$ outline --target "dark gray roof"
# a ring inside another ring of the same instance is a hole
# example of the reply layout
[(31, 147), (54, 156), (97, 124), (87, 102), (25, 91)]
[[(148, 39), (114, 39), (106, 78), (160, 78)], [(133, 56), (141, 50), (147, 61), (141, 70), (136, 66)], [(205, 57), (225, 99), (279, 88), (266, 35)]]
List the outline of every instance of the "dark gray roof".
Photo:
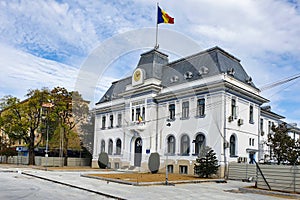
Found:
[(261, 109), (261, 115), (263, 116), (270, 117), (277, 120), (284, 119), (285, 117), (276, 113), (272, 112), (271, 110), (271, 106), (267, 105), (269, 106), (262, 106)]
[(117, 98), (119, 94), (125, 91), (127, 85), (130, 84), (131, 84), (131, 77), (126, 77), (128, 78), (122, 79), (118, 81), (113, 82), (110, 88), (108, 89), (104, 95), (96, 105), (107, 101), (110, 101)]
[[(162, 85), (166, 87), (176, 84), (180, 84), (187, 81), (192, 81), (203, 78), (223, 73), (228, 73), (233, 72), (232, 76), (236, 79), (240, 81), (251, 85), (251, 86), (256, 88), (247, 74), (240, 63), (238, 59), (218, 47), (215, 47), (199, 53), (173, 62), (164, 67), (162, 81)], [(174, 81), (177, 77), (178, 81)], [(189, 74), (191, 75), (189, 78)]]
[[(168, 57), (166, 54), (162, 53), (155, 49), (142, 54), (137, 67), (143, 69), (145, 72), (145, 79), (152, 78), (156, 78), (162, 81), (162, 86), (166, 87), (183, 83), (219, 74), (225, 73), (230, 74), (236, 79), (247, 84), (248, 84), (257, 89), (240, 63), (240, 60), (218, 47), (215, 47), (170, 63), (168, 61)], [(131, 77), (126, 78), (112, 83), (112, 85), (97, 104), (117, 98), (117, 95), (125, 91), (126, 85), (131, 84)]]

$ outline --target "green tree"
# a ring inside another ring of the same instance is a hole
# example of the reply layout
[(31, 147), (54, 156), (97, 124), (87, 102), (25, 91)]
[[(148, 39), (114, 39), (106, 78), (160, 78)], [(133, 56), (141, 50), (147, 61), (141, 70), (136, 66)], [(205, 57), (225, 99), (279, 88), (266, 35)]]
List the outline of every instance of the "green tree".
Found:
[(9, 107), (15, 105), (15, 104), (20, 102), (21, 101), (17, 98), (10, 95), (8, 95), (4, 96), (4, 97), (0, 99), (0, 110), (4, 110)]
[(268, 141), (271, 142), (271, 148), (274, 154), (274, 156), (277, 160), (277, 164), (279, 165), (284, 162), (288, 161), (288, 157), (292, 158), (294, 156), (289, 152), (292, 152), (295, 144), (294, 140), (288, 135), (289, 130), (286, 123), (282, 123), (277, 126), (272, 126), (272, 128), (273, 134), (269, 134), (268, 137)]
[(289, 147), (289, 150), (287, 156), (287, 161), (288, 161), (290, 165), (299, 165), (300, 163), (299, 164), (300, 152), (300, 142), (299, 138), (296, 142), (293, 138), (291, 143), (295, 145)]
[(64, 165), (67, 165), (67, 160), (68, 156), (67, 151), (70, 146), (70, 142), (72, 142), (73, 147), (81, 148), (80, 145), (80, 140), (76, 126), (86, 118), (88, 113), (88, 108), (87, 101), (84, 101), (81, 96), (77, 91), (73, 92), (69, 92), (66, 88), (56, 87), (51, 92), (51, 101), (55, 106), (51, 109), (52, 118), (56, 119), (58, 125), (55, 133), (54, 138), (59, 138), (60, 144), (63, 150), (63, 154), (64, 160)]
[(29, 90), (26, 95), (27, 99), (21, 102), (17, 98), (9, 96), (4, 98), (1, 105), (5, 107), (4, 112), (3, 110), (1, 116), (2, 126), (2, 130), (7, 134), (10, 139), (14, 140), (18, 140), (22, 139), (28, 147), (29, 161), (29, 165), (34, 165), (34, 155), (35, 157), (34, 149), (38, 146), (41, 141), (41, 137), (37, 140), (38, 131), (37, 131), (41, 124), (42, 108), (43, 102), (47, 102), (49, 97), (49, 90), (45, 88), (41, 90)]
[(212, 175), (217, 173), (219, 167), (218, 162), (216, 155), (216, 154), (213, 149), (207, 146), (205, 146), (205, 147), (201, 149), (200, 153), (194, 165), (194, 173), (198, 175), (199, 177), (203, 177), (207, 178)]

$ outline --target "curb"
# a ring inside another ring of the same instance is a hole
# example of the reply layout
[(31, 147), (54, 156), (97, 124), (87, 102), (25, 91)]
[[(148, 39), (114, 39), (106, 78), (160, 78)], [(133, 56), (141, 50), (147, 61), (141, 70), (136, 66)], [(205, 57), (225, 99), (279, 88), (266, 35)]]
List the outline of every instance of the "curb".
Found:
[(43, 177), (39, 176), (24, 172), (20, 173), (22, 174), (33, 177), (48, 181), (59, 184), (67, 186), (78, 189), (93, 193), (104, 196), (110, 198), (121, 200), (127, 200), (124, 198), (119, 197), (112, 195), (108, 194), (93, 190), (88, 189), (81, 187), (66, 183), (65, 183), (58, 181)]
[[(160, 185), (166, 185), (165, 181), (157, 182), (133, 182), (116, 179), (101, 177), (97, 176), (87, 175), (82, 174), (81, 177), (96, 179), (109, 182), (113, 182), (123, 184), (135, 186), (143, 186)], [(174, 181), (168, 181), (168, 185), (182, 184), (188, 184), (195, 183), (193, 184), (202, 183), (210, 182), (221, 183), (226, 183), (226, 180), (222, 179), (214, 179), (212, 180), (192, 180)]]
[(240, 188), (238, 189), (240, 192), (247, 193), (261, 194), (266, 195), (278, 195), (288, 197), (294, 197), (298, 199), (300, 199), (300, 195), (299, 194), (295, 194), (287, 193), (276, 191), (261, 190), (259, 189), (244, 188)]

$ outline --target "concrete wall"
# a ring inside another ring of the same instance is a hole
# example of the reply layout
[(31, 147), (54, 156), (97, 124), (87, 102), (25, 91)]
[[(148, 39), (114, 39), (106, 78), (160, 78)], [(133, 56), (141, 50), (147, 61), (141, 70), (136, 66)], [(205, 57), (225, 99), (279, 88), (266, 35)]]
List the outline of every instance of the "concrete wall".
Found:
[(29, 161), (27, 156), (9, 156), (11, 157), (7, 157), (7, 163), (10, 164), (17, 164), (28, 165)]
[[(277, 190), (291, 192), (300, 192), (300, 166), (292, 166), (272, 165), (260, 165), (260, 167), (265, 177), (271, 188), (271, 190)], [(268, 189), (267, 185), (264, 181), (259, 172), (258, 175), (257, 187), (263, 189)]]
[(230, 164), (229, 162), (229, 167), (228, 178), (232, 180), (241, 180), (248, 179), (251, 177), (254, 179), (252, 180), (256, 180), (256, 165), (252, 164), (243, 163), (239, 163), (231, 162)]
[[(40, 166), (62, 166), (63, 161), (62, 158), (56, 157), (48, 157), (46, 160), (46, 157), (35, 156), (35, 165)], [(28, 165), (29, 161), (27, 156), (14, 156), (10, 157), (0, 156), (0, 162), (4, 163), (13, 164), (17, 164)], [(91, 165), (90, 160), (89, 158), (68, 158), (68, 161), (67, 166), (89, 166)]]
[[(300, 192), (300, 166), (294, 166), (272, 165), (259, 165), (262, 172), (272, 191), (273, 190), (283, 191), (290, 192)], [(260, 172), (258, 170), (256, 176), (256, 165), (243, 163), (233, 163), (233, 162), (229, 164), (229, 179), (239, 180), (248, 179), (249, 177), (253, 177), (253, 180), (257, 180), (257, 188), (264, 189), (269, 189)]]

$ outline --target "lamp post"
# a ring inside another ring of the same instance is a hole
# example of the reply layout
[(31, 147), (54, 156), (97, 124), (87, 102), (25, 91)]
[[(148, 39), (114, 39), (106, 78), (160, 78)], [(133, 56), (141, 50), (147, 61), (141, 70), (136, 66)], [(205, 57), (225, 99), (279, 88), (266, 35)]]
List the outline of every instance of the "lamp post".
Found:
[(45, 117), (46, 121), (46, 147), (45, 151), (46, 165), (46, 170), (47, 172), (48, 160), (48, 149), (49, 133), (49, 117), (50, 109), (54, 106), (53, 103), (49, 102), (48, 103), (44, 103), (42, 106), (42, 107), (47, 108), (47, 116)]
[[(168, 145), (167, 147), (166, 150), (167, 148), (166, 158), (166, 162), (165, 166), (166, 164), (166, 168), (165, 183), (167, 185), (169, 185), (168, 178), (168, 156), (169, 152), (168, 149)], [(171, 125), (171, 123), (167, 123), (166, 126), (170, 127)]]
[(48, 120), (47, 118), (46, 125), (46, 148), (45, 152), (46, 162), (46, 170), (47, 172), (48, 160), (48, 136), (49, 132), (48, 134), (49, 130)]

